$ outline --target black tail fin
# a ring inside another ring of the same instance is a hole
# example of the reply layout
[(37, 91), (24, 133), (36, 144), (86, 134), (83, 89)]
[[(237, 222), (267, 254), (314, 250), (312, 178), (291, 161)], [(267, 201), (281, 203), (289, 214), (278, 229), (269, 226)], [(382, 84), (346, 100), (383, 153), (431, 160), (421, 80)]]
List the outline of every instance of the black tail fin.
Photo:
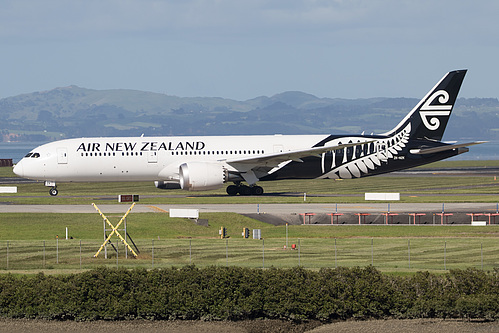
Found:
[(384, 134), (388, 136), (394, 135), (405, 129), (410, 125), (410, 138), (417, 139), (422, 139), (440, 141), (443, 135), (462, 83), (467, 70), (458, 70), (447, 73), (394, 129)]

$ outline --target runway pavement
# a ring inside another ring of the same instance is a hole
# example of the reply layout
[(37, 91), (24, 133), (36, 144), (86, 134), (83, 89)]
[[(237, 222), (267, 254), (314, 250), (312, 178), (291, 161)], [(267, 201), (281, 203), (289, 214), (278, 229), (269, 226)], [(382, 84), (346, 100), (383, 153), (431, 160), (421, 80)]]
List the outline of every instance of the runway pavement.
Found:
[[(266, 214), (295, 214), (312, 213), (325, 214), (337, 212), (342, 213), (379, 213), (383, 212), (406, 213), (430, 212), (437, 213), (444, 211), (446, 212), (487, 213), (495, 213), (498, 209), (497, 204), (492, 203), (389, 203), (339, 204), (310, 204), (305, 203), (301, 204), (198, 204), (170, 205), (164, 204), (156, 205), (136, 204), (132, 211), (134, 213), (163, 213), (168, 212), (170, 208), (195, 209), (199, 209), (199, 213), (208, 212), (230, 212), (244, 214), (251, 214), (255, 213)], [(94, 207), (90, 205), (0, 205), (0, 213), (96, 213)], [(131, 205), (125, 204), (104, 204), (98, 206), (104, 214), (125, 213)]]

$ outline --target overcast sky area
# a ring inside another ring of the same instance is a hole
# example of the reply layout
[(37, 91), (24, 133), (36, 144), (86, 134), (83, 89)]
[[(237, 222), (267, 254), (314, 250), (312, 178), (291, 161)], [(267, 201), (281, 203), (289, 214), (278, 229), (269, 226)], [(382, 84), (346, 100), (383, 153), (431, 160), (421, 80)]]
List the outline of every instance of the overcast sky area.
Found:
[(83, 0), (1, 0), (0, 5), (0, 61), (1, 67), (0, 98), (72, 85), (93, 89), (135, 89), (185, 97), (204, 96), (242, 100), (296, 90), (322, 97), (339, 98), (398, 97), (422, 97), (447, 71), (465, 68), (469, 70), (459, 97), (499, 97), (497, 78), (499, 74), (499, 2), (494, 0), (470, 1), (448, 0), (330, 0), (278, 0), (274, 1), (246, 0)]

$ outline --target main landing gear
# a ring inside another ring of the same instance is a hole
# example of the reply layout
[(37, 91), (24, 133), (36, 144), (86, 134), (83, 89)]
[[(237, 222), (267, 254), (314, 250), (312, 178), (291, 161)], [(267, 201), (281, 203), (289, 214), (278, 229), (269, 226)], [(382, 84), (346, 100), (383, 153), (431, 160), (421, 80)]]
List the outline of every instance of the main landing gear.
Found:
[(261, 195), (264, 193), (264, 189), (260, 186), (254, 185), (252, 186), (242, 185), (239, 183), (234, 184), (236, 185), (229, 185), (226, 190), (227, 194), (231, 196), (235, 196), (235, 195), (239, 194), (243, 196), (256, 195)]

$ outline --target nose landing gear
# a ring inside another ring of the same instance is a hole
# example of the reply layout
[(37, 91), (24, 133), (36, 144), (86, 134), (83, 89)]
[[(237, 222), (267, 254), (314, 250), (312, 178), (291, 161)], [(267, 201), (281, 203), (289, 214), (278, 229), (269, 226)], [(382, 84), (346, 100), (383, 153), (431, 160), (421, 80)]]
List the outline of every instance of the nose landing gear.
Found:
[(45, 181), (45, 186), (50, 187), (49, 194), (52, 196), (57, 196), (58, 192), (56, 184), (54, 181)]
[(56, 196), (58, 195), (58, 191), (56, 187), (55, 186), (53, 187), (49, 190), (49, 194), (52, 196)]

